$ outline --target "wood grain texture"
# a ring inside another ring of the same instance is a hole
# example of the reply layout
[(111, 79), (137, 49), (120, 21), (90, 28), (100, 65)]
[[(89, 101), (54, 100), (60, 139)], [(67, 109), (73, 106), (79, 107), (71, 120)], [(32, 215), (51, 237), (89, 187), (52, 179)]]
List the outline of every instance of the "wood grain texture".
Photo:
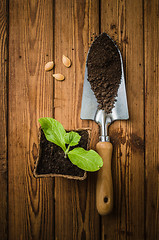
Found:
[(96, 146), (96, 150), (103, 160), (103, 166), (98, 172), (97, 182), (96, 187), (96, 206), (99, 214), (102, 215), (108, 215), (111, 211), (112, 213), (113, 205), (113, 188), (111, 168), (111, 163), (112, 157), (113, 147), (112, 143), (108, 142), (98, 142)]
[(101, 30), (106, 32), (118, 42), (123, 56), (125, 69), (127, 94), (130, 119), (127, 121), (115, 122), (110, 128), (110, 135), (114, 148), (112, 164), (114, 188), (114, 211), (108, 216), (103, 217), (102, 222), (102, 239), (139, 239), (137, 240), (144, 239), (144, 126), (143, 79), (143, 8), (142, 1), (108, 1), (105, 5), (105, 1), (101, 1)]
[(54, 239), (54, 208), (53, 179), (48, 179), (36, 180), (33, 176), (34, 161), (36, 160), (38, 143), (38, 118), (45, 116), (52, 116), (53, 112), (53, 84), (51, 74), (45, 73), (44, 68), (46, 62), (52, 60), (53, 54), (53, 4), (51, 0), (43, 1), (44, 0), (36, 1), (28, 1), (12, 0), (9, 6), (9, 17), (10, 21), (9, 32), (9, 117), (8, 139), (9, 143), (8, 153), (8, 157), (9, 207), (9, 239), (29, 239)]
[[(159, 240), (159, 175), (158, 136), (159, 114), (158, 110), (159, 76), (158, 60), (159, 56), (159, 4), (158, 0), (147, 1), (137, 0), (132, 1), (120, 0), (87, 0), (83, 1), (75, 0), (37, 0), (0, 0), (0, 131), (1, 135), (0, 142), (0, 239), (5, 240), (48, 240), (52, 239), (61, 240), (93, 239), (112, 240)], [(54, 117), (62, 123), (66, 129), (91, 127), (92, 131), (91, 145), (94, 150), (98, 139), (98, 126), (90, 121), (81, 121), (80, 116), (85, 64), (88, 48), (100, 29), (107, 32), (119, 45), (123, 56), (130, 117), (129, 121), (116, 121), (110, 128), (110, 137), (114, 149), (113, 153), (112, 166), (114, 194), (114, 208), (112, 213), (102, 218), (97, 214), (95, 197), (96, 181), (97, 173), (90, 173), (85, 181), (76, 181), (59, 178), (36, 180), (33, 176), (34, 161), (37, 157), (39, 117)], [(52, 79), (51, 72), (45, 73), (44, 69), (45, 63), (52, 60), (56, 61), (54, 71), (65, 75), (65, 81), (59, 82)], [(69, 57), (72, 61), (72, 68), (66, 68), (62, 63), (62, 54)]]
[(8, 9), (7, 2), (6, 0), (2, 0), (0, 4), (0, 239), (6, 240), (7, 238), (7, 106), (7, 93), (8, 87), (7, 83), (8, 77)]
[(146, 188), (145, 198), (146, 202), (146, 214), (145, 218), (146, 232), (146, 239), (148, 240), (152, 239), (156, 240), (159, 239), (159, 151), (158, 153), (159, 145), (159, 140), (158, 142), (159, 134), (159, 77), (159, 41), (158, 43), (159, 35), (159, 1), (155, 0), (151, 1), (144, 1), (144, 25), (145, 59), (145, 143), (146, 149), (145, 154), (145, 158), (146, 182), (145, 180)]
[[(98, 34), (99, 24), (99, 10), (98, 1), (92, 1), (88, 0), (84, 1), (73, 1), (59, 0), (55, 2), (55, 37), (54, 41), (55, 53), (55, 73), (62, 73), (65, 77), (65, 81), (61, 82), (55, 81), (54, 115), (56, 119), (60, 121), (66, 129), (74, 129), (84, 127), (92, 126), (92, 123), (88, 123), (88, 121), (81, 121), (80, 116), (81, 104), (83, 87), (85, 64), (87, 54), (89, 45), (95, 34)], [(75, 239), (73, 240), (82, 239), (99, 239), (100, 229), (99, 217), (96, 209), (95, 196), (95, 186), (96, 174), (89, 174), (88, 179), (82, 182), (56, 178), (55, 183), (55, 239), (61, 240), (64, 239)], [(63, 54), (69, 57), (72, 61), (72, 66), (68, 70), (62, 63), (62, 56)], [(92, 147), (94, 147), (97, 138), (98, 128), (94, 123), (93, 127), (92, 138)]]

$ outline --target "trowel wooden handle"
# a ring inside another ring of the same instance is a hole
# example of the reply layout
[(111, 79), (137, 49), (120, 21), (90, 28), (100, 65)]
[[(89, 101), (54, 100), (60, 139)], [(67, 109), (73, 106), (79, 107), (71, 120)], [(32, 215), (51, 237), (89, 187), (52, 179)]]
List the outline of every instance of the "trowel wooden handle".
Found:
[(99, 142), (98, 144), (97, 142), (96, 149), (97, 151), (102, 158), (103, 160), (103, 166), (98, 172), (97, 182), (96, 189), (96, 203), (97, 209), (100, 215), (105, 215), (111, 212), (111, 211), (113, 207), (113, 187), (111, 169), (111, 162), (113, 146), (112, 145), (110, 142)]

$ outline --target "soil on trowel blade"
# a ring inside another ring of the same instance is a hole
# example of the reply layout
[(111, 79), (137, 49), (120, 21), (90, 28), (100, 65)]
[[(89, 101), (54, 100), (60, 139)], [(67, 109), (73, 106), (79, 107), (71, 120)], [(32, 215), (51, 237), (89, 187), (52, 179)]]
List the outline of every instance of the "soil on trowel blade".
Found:
[(110, 39), (106, 33), (101, 33), (103, 34), (99, 35), (93, 43), (91, 47), (89, 52), (87, 61), (88, 73), (88, 81), (90, 82), (91, 86), (92, 89), (97, 99), (99, 109), (104, 109), (107, 114), (111, 113), (112, 109), (114, 106), (116, 99), (117, 93), (121, 79), (121, 65), (120, 56), (116, 46), (115, 46), (114, 42)]
[[(84, 176), (85, 171), (79, 168), (73, 164), (71, 162), (69, 159), (64, 157), (64, 153), (62, 149), (58, 146), (53, 143), (49, 142), (46, 138), (41, 128), (40, 148), (40, 153), (39, 160), (37, 165), (36, 172), (37, 175), (48, 174), (53, 174), (68, 175), (82, 177)], [(87, 130), (79, 130), (81, 131), (77, 131), (81, 137), (79, 144), (76, 147), (82, 147), (87, 150), (88, 141), (89, 139), (89, 135)], [(71, 151), (74, 147), (70, 147)]]

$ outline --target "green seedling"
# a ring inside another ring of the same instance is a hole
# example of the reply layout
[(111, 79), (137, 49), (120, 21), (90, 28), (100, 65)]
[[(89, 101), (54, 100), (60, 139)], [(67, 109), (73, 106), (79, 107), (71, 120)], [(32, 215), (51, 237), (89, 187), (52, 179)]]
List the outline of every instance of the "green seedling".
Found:
[(44, 133), (47, 140), (54, 143), (55, 144), (62, 148), (64, 152), (66, 158), (68, 157), (73, 164), (86, 171), (94, 172), (95, 171), (99, 170), (103, 165), (103, 161), (99, 154), (93, 150), (88, 151), (80, 147), (77, 147), (72, 150), (71, 151), (69, 147), (78, 145), (79, 142), (81, 137), (77, 132), (72, 131), (68, 133), (67, 134), (65, 130), (61, 123), (54, 119), (53, 118), (45, 117), (46, 118), (41, 118), (38, 120)]

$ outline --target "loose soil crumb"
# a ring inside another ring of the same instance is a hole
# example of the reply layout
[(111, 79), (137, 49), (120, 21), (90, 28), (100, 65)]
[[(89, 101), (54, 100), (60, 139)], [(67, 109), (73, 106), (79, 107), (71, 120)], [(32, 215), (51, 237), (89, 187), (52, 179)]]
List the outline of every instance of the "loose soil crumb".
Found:
[[(37, 175), (48, 174), (53, 174), (68, 175), (82, 177), (84, 176), (85, 171), (84, 171), (73, 164), (71, 162), (69, 159), (64, 157), (64, 153), (62, 149), (58, 146), (48, 141), (47, 140), (41, 128), (40, 150), (40, 154), (38, 164), (36, 169), (36, 173)], [(87, 130), (82, 130), (77, 132), (81, 135), (81, 138), (79, 143), (76, 147), (82, 147), (87, 150), (89, 135)], [(75, 147), (70, 147), (70, 151), (71, 150)]]
[(93, 43), (90, 49), (88, 56), (87, 64), (88, 70), (88, 81), (90, 82), (91, 86), (92, 89), (97, 99), (99, 109), (104, 109), (107, 114), (111, 113), (113, 107), (116, 100), (117, 93), (121, 79), (121, 65), (120, 56), (118, 51), (114, 43), (108, 36), (106, 33), (103, 33), (97, 37)]
[(110, 28), (112, 29), (116, 29), (116, 25), (115, 24), (111, 24)]

